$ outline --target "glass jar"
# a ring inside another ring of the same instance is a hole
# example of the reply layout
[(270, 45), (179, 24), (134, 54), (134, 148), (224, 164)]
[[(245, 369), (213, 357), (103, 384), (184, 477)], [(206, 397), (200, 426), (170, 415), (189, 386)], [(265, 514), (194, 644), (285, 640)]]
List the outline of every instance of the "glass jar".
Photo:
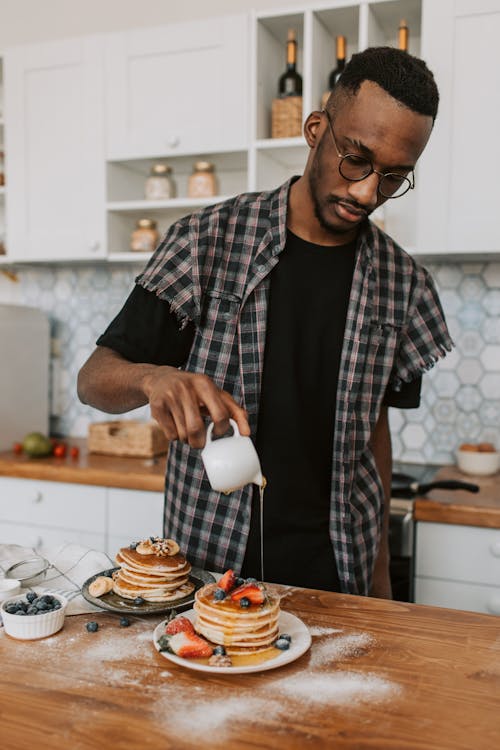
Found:
[(153, 252), (157, 245), (159, 240), (159, 234), (156, 221), (149, 219), (141, 219), (138, 220), (135, 228), (131, 235), (130, 250), (134, 252)]
[(166, 200), (175, 197), (176, 193), (175, 184), (171, 176), (172, 168), (165, 164), (156, 164), (152, 166), (150, 174), (145, 183), (145, 198), (148, 200)]
[(188, 197), (193, 198), (203, 198), (216, 196), (218, 192), (217, 180), (214, 171), (214, 165), (207, 161), (199, 161), (194, 164), (193, 171), (188, 180)]

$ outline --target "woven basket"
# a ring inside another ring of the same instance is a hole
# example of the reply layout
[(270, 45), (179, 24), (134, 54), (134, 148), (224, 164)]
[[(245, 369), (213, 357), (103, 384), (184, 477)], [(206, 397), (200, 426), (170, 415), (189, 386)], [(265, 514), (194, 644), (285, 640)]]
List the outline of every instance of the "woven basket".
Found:
[(168, 452), (168, 440), (156, 422), (140, 422), (131, 420), (90, 423), (87, 442), (88, 452), (130, 457), (151, 457)]
[(283, 98), (275, 99), (272, 102), (272, 138), (296, 137), (302, 134), (302, 96), (292, 96)]

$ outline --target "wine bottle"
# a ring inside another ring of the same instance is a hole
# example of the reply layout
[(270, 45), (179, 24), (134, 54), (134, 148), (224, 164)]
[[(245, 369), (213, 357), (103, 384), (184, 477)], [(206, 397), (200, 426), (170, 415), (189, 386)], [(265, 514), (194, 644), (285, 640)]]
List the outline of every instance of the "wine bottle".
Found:
[(398, 33), (398, 46), (400, 50), (407, 52), (409, 51), (409, 29), (406, 20), (402, 19), (399, 26)]
[(328, 82), (330, 91), (333, 89), (345, 67), (346, 57), (346, 37), (342, 35), (336, 36), (336, 66), (330, 73)]
[(330, 72), (328, 80), (328, 90), (323, 95), (321, 101), (321, 107), (324, 108), (331, 92), (341, 75), (345, 67), (346, 59), (346, 37), (342, 35), (336, 36), (336, 67)]
[(297, 57), (297, 44), (295, 31), (291, 29), (288, 31), (286, 60), (287, 62), (286, 71), (282, 74), (279, 80), (279, 97), (282, 98), (293, 96), (302, 96), (302, 78), (296, 69)]

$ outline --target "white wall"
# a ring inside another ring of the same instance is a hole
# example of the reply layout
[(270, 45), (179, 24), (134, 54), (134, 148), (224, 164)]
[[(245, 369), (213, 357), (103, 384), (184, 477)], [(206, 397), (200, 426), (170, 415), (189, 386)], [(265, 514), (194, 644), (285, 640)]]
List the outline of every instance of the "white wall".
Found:
[(0, 51), (11, 45), (75, 36), (97, 32), (105, 32), (193, 19), (252, 10), (271, 10), (282, 7), (304, 6), (304, 0), (215, 0), (86, 0), (79, 2), (72, 0), (0, 0)]

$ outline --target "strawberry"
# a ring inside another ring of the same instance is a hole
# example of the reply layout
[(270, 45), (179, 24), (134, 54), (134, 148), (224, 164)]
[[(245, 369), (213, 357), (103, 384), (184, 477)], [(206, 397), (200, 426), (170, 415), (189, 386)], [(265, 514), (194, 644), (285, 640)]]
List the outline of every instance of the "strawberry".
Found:
[(185, 617), (179, 616), (171, 620), (167, 625), (165, 630), (166, 634), (170, 635), (174, 635), (181, 632), (191, 633), (195, 633), (193, 625), (189, 619)]
[(231, 594), (230, 598), (234, 601), (239, 601), (244, 598), (248, 599), (251, 604), (262, 604), (265, 600), (265, 595), (264, 590), (255, 583), (245, 583), (234, 590)]
[(205, 640), (194, 633), (186, 632), (180, 632), (170, 637), (169, 646), (173, 653), (183, 658), (200, 658), (213, 656), (213, 647)]
[(224, 574), (221, 578), (218, 583), (218, 588), (222, 589), (226, 594), (233, 589), (235, 585), (236, 580), (236, 576), (233, 570), (229, 568)]

